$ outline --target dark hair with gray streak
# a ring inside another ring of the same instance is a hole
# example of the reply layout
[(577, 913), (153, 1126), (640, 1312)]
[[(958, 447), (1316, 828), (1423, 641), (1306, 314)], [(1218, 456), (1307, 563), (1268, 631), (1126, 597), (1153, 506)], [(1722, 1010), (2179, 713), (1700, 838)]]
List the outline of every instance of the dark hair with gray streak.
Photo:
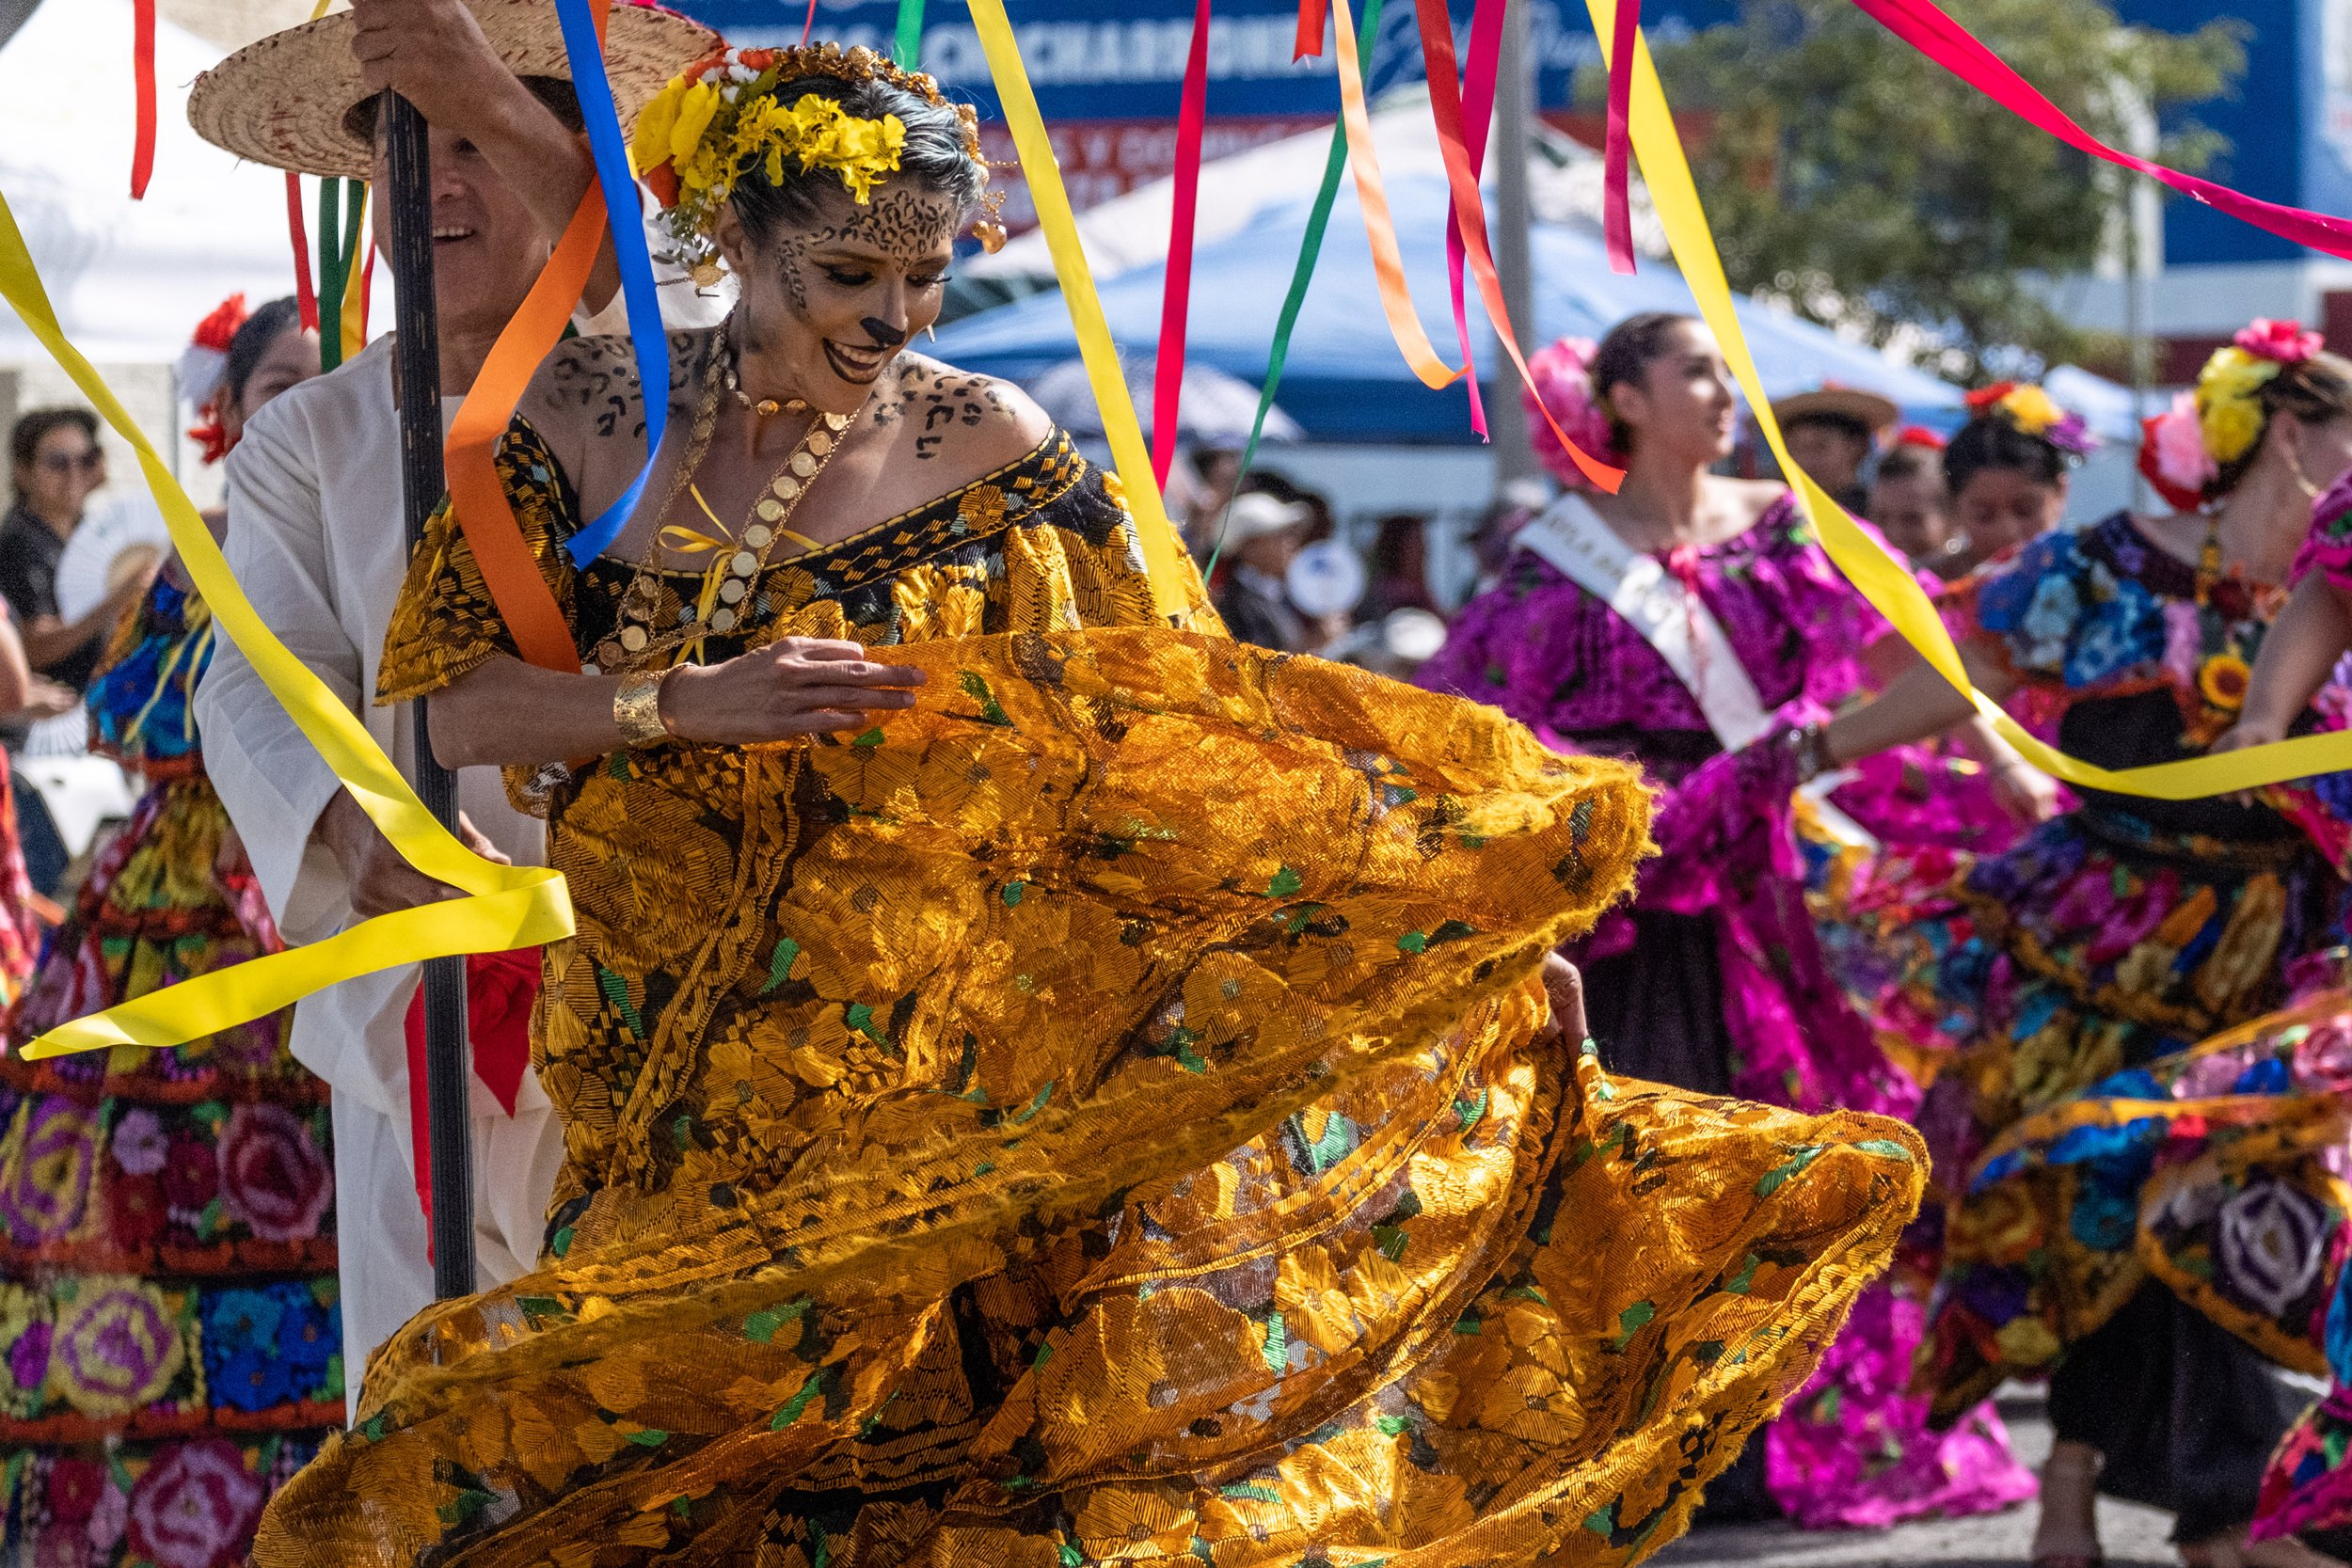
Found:
[[(781, 80), (771, 91), (777, 102), (790, 106), (808, 94), (834, 101), (849, 114), (867, 120), (896, 115), (905, 129), (898, 177), (951, 200), (961, 215), (977, 204), (986, 187), (987, 170), (969, 152), (964, 121), (954, 104), (933, 104), (918, 94), (881, 78), (852, 81), (815, 74)], [(757, 161), (738, 178), (731, 198), (750, 238), (764, 245), (782, 229), (805, 223), (818, 214), (825, 192), (843, 190), (840, 175), (828, 167), (805, 170), (787, 155), (782, 182), (771, 182)]]

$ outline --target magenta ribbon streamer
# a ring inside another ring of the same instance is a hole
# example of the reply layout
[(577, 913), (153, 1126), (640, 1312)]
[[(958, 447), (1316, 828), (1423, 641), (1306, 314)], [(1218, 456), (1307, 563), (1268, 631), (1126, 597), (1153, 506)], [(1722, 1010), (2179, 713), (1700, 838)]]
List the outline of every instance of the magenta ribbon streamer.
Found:
[(1629, 218), (1630, 100), (1636, 44), (1640, 24), (1640, 0), (1621, 0), (1615, 10), (1610, 57), (1604, 155), (1604, 236), (1612, 271), (1630, 276), (1637, 271)]
[(2022, 119), (2084, 152), (2156, 180), (2200, 202), (2279, 236), (2327, 254), (2352, 260), (2352, 222), (2284, 204), (2266, 201), (2112, 148), (2092, 136), (1930, 0), (1854, 0), (1865, 12), (1937, 64)]
[[(1471, 24), (1470, 49), (1465, 62), (1462, 87), (1466, 149), (1472, 179), (1482, 177), (1492, 119), (1503, 22), (1508, 0), (1477, 0)], [(1468, 319), (1465, 277), (1466, 253), (1457, 212), (1449, 206), (1446, 235), (1451, 299), (1470, 399), (1471, 427), (1484, 439), (1489, 436)], [(1430, 52), (1424, 40), (1424, 59), (1427, 63)]]
[(1177, 448), (1182, 382), (1184, 365), (1205, 114), (1211, 0), (1196, 0), (1193, 33), (1183, 90), (1174, 168), (1170, 243), (1165, 273), (1162, 320), (1156, 353), (1152, 459), (1156, 481), (1165, 489)]
[(801, 44), (805, 48), (809, 43), (818, 11), (818, 0), (809, 0)]

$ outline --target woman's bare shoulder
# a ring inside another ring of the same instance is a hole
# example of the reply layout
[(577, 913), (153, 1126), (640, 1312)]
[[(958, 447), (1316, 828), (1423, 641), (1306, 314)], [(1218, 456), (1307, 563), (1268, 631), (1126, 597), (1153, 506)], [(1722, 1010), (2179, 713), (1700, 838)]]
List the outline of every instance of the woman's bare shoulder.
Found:
[(1760, 520), (1791, 493), (1788, 486), (1777, 481), (1718, 478), (1713, 483), (1722, 487), (1721, 493), (1731, 499), (1737, 512), (1749, 527)]
[[(639, 363), (631, 339), (618, 336), (582, 336), (560, 341), (540, 365), (517, 410), (556, 445), (621, 436), (643, 441), (644, 400)], [(710, 335), (707, 330), (672, 333), (667, 340), (672, 404), (675, 407), (707, 356)]]
[(890, 433), (902, 454), (923, 464), (950, 484), (967, 483), (1016, 462), (1043, 443), (1055, 426), (1044, 411), (1015, 384), (909, 354), (898, 363), (894, 385), (881, 393), (873, 414), (876, 424)]

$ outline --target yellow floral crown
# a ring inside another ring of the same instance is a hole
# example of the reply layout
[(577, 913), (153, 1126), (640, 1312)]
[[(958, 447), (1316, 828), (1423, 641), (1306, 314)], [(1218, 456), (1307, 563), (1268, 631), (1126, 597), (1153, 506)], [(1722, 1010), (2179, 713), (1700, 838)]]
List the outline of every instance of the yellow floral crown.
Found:
[[(740, 178), (756, 167), (776, 184), (786, 179), (787, 156), (803, 171), (834, 170), (857, 204), (868, 204), (874, 188), (898, 170), (906, 127), (895, 114), (868, 119), (850, 113), (831, 97), (805, 91), (787, 105), (778, 89), (818, 76), (848, 81), (885, 80), (938, 106), (947, 106), (931, 76), (904, 70), (867, 48), (827, 44), (789, 49), (729, 49), (694, 66), (671, 81), (641, 112), (632, 144), (638, 172), (663, 205), (667, 223), (699, 281), (714, 281), (717, 270), (711, 237), (720, 213)], [(957, 104), (967, 153), (985, 169), (974, 109)]]
[(2323, 339), (2297, 324), (2259, 318), (2213, 353), (2199, 375), (2195, 389), (2195, 404), (2204, 450), (2217, 465), (2227, 466), (2249, 452), (2264, 434), (2267, 417), (2259, 397), (2263, 388), (2290, 366), (2302, 364), (2321, 350)]

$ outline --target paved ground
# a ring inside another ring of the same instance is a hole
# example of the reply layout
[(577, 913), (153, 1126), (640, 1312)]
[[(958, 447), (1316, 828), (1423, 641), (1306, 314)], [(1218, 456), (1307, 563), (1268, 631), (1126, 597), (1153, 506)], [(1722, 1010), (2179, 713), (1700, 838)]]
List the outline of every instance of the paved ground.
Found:
[[(1733, 1527), (1696, 1532), (1650, 1560), (1660, 1568), (2024, 1568), (2035, 1513), (2030, 1502), (2000, 1514), (1961, 1521), (1914, 1524), (1884, 1531), (1804, 1533), (1780, 1525)], [(2169, 1544), (2169, 1515), (2105, 1499), (2100, 1504), (2102, 1540), (2111, 1568), (2160, 1568), (2178, 1560)], [(2019, 1460), (2037, 1469), (2047, 1451), (2050, 1435), (2037, 1399), (2002, 1402)]]

